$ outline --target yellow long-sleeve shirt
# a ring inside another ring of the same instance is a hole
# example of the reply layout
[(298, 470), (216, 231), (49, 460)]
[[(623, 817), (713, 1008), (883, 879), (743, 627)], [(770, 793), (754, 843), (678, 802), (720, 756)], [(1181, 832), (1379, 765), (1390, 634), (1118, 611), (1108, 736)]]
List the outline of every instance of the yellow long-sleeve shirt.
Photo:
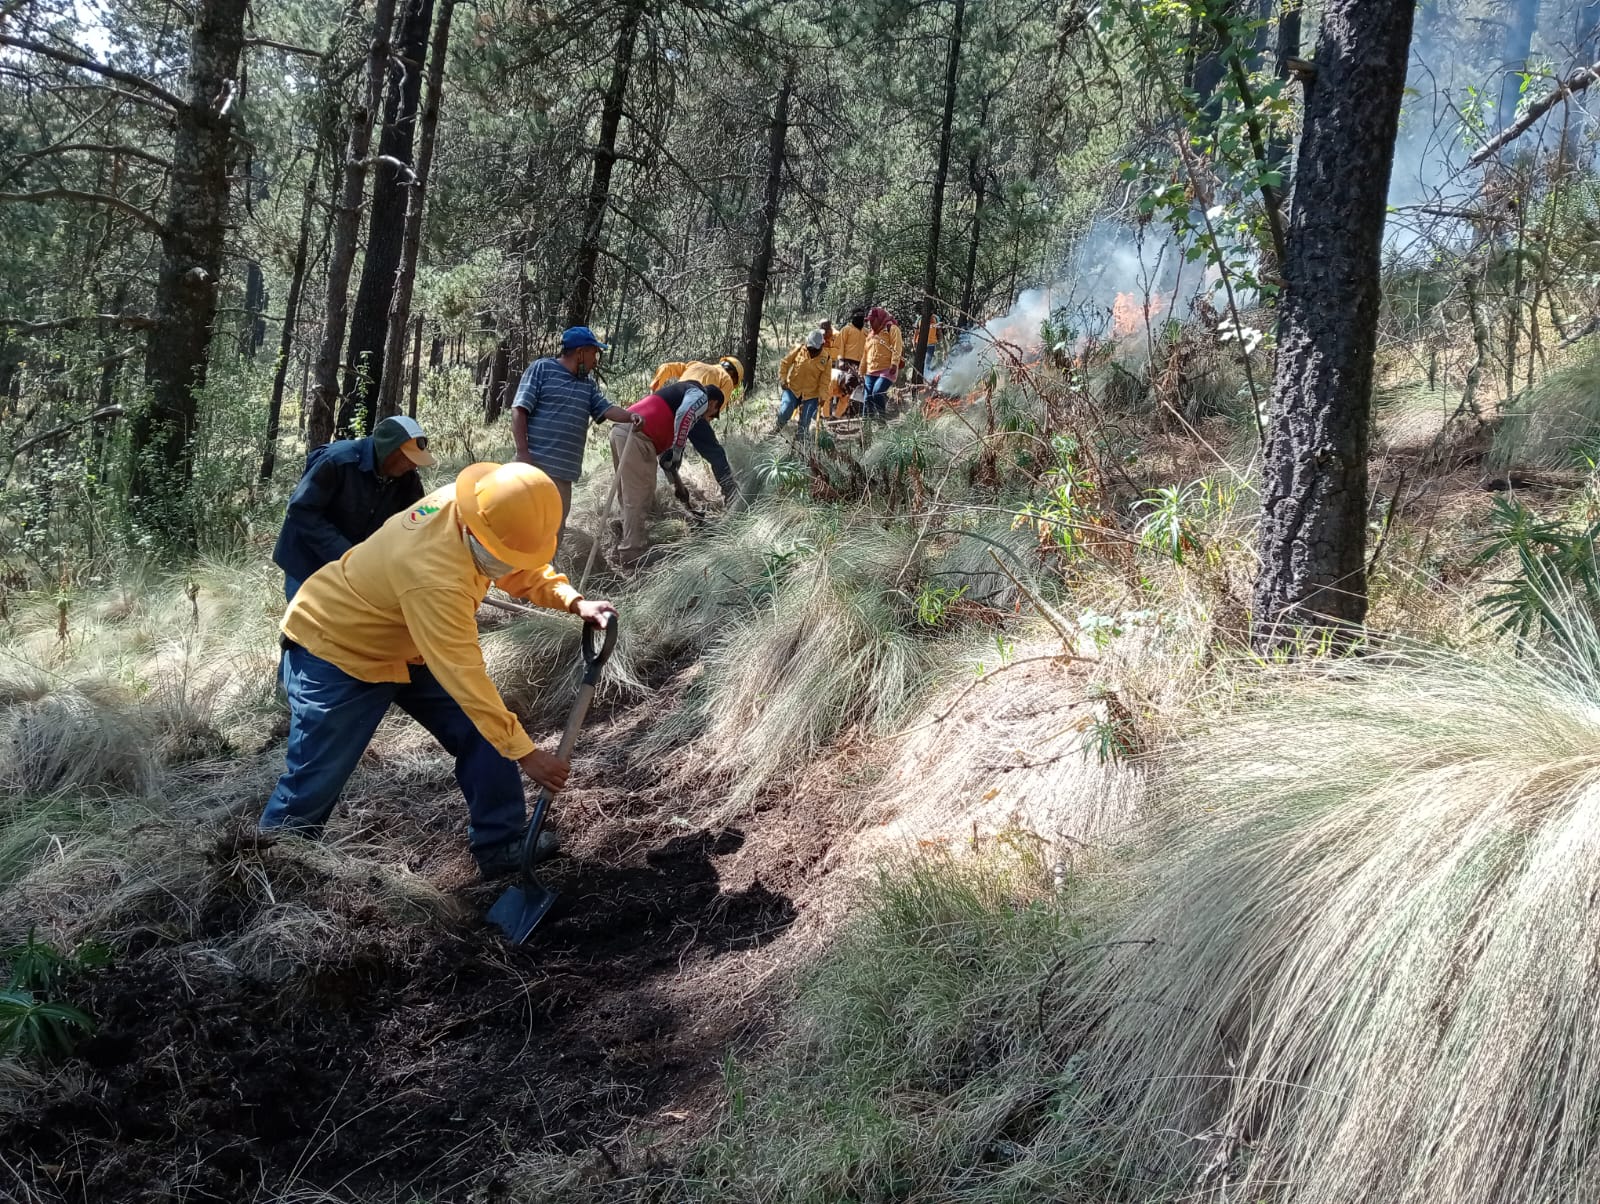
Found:
[(670, 362), (659, 365), (650, 385), (652, 393), (674, 380), (692, 381), (705, 385), (715, 385), (723, 392), (724, 402), (720, 405), (713, 402), (705, 417), (714, 418), (732, 399), (735, 387), (732, 376), (718, 365), (698, 362)]
[[(488, 674), (478, 638), (476, 613), (492, 581), (480, 573), (466, 544), (451, 484), (424, 497), (413, 509), (392, 516), (375, 534), (314, 573), (300, 588), (282, 620), (281, 630), (288, 638), (361, 682), (409, 682), (411, 665), (424, 664), (501, 755), (519, 760), (535, 746), (503, 701)], [(547, 565), (538, 571), (520, 570), (495, 582), (502, 590), (546, 608), (570, 611), (582, 595)]]
[(831, 361), (824, 351), (818, 351), (814, 356), (808, 347), (802, 343), (794, 348), (780, 363), (778, 376), (781, 386), (790, 390), (802, 401), (820, 398), (829, 387), (830, 381)]
[(859, 363), (863, 357), (866, 331), (851, 324), (847, 324), (837, 333), (838, 347), (836, 354), (838, 358)]
[(863, 370), (866, 375), (888, 372), (900, 362), (903, 352), (902, 337), (898, 326), (889, 325), (879, 332), (868, 332), (866, 337)]

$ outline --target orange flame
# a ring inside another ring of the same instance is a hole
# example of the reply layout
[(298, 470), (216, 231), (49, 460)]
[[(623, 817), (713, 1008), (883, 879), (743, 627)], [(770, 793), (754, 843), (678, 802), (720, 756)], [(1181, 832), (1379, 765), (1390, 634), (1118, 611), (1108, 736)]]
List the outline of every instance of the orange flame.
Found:
[(1166, 306), (1162, 297), (1151, 295), (1147, 302), (1136, 293), (1117, 293), (1112, 309), (1112, 334), (1119, 338), (1132, 334), (1142, 326), (1147, 319), (1152, 320), (1158, 316)]

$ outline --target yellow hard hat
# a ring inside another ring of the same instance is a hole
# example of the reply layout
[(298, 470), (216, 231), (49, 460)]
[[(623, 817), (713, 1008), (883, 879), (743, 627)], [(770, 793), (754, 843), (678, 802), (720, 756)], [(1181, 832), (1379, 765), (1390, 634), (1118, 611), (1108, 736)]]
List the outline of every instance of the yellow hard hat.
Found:
[(469, 465), (457, 477), (454, 496), (462, 518), (471, 533), (498, 559), (519, 569), (539, 569), (548, 564), (554, 554), (562, 516), (561, 497), (554, 482), (540, 469), (518, 461), (502, 465), (486, 462)]
[(728, 355), (721, 358), (719, 365), (730, 372), (735, 388), (741, 385), (744, 373), (741, 361), (732, 355)]

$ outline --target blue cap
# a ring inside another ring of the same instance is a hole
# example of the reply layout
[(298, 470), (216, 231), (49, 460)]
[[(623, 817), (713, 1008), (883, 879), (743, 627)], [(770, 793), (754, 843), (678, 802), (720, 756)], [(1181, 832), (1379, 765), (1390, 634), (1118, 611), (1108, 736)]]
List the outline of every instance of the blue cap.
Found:
[(563, 353), (577, 349), (592, 347), (604, 350), (608, 349), (607, 345), (599, 340), (588, 326), (572, 326), (563, 331), (561, 346)]

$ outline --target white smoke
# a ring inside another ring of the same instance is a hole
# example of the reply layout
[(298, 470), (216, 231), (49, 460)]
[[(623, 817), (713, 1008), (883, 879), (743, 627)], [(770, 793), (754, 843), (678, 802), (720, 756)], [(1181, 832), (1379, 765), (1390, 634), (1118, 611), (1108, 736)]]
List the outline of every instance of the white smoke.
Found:
[(1024, 290), (1008, 311), (963, 334), (943, 369), (931, 381), (943, 393), (956, 396), (969, 392), (992, 371), (1010, 358), (1029, 359), (1040, 350), (1046, 322), (1055, 345), (1041, 349), (1076, 353), (1089, 338), (1104, 339), (1110, 335), (1117, 296), (1132, 296), (1141, 313), (1148, 302), (1152, 327), (1170, 315), (1181, 317), (1197, 294), (1215, 282), (1215, 270), (1187, 262), (1175, 241), (1152, 225), (1136, 229), (1104, 217), (1096, 220), (1074, 249), (1066, 274), (1054, 283)]

